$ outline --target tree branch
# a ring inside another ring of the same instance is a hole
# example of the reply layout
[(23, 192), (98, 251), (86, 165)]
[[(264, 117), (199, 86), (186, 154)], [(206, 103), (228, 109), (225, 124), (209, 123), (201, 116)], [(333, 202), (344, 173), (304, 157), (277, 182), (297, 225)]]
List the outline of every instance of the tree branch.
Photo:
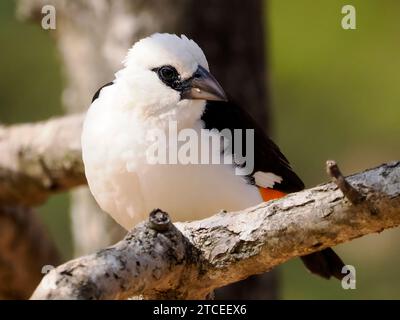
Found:
[(326, 164), (327, 168), (327, 172), (334, 182), (342, 192), (347, 199), (353, 204), (356, 205), (361, 203), (365, 200), (362, 194), (351, 185), (344, 177), (335, 161), (329, 159)]
[(8, 126), (0, 126), (0, 205), (20, 205), (29, 206), (42, 204), (52, 193), (67, 190), (73, 187), (86, 183), (82, 161), (80, 139), (83, 115), (79, 114), (31, 124), (24, 124)]
[(238, 212), (217, 214), (205, 220), (174, 224), (169, 223), (165, 213), (158, 211), (152, 213), (150, 222), (144, 222), (129, 232), (125, 239), (113, 246), (91, 255), (76, 259), (58, 267), (45, 276), (33, 295), (31, 299), (121, 299), (137, 295), (142, 295), (147, 298), (203, 299), (212, 290), (255, 274), (265, 272), (287, 260), (342, 243), (367, 234), (400, 225), (400, 162), (387, 164), (349, 177), (348, 181), (365, 199), (356, 205), (352, 204), (334, 183), (328, 183)]

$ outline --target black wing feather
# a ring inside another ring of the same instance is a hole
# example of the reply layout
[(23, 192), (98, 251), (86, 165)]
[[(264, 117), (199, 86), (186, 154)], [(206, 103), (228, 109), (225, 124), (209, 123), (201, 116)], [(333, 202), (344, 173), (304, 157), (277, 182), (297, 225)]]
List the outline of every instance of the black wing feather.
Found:
[[(291, 168), (289, 162), (280, 150), (278, 146), (270, 139), (247, 112), (234, 103), (230, 102), (224, 102), (208, 101), (202, 119), (205, 124), (205, 129), (215, 129), (220, 130), (227, 129), (231, 130), (236, 129), (254, 129), (254, 142), (255, 148), (254, 153), (254, 171), (248, 176), (249, 182), (254, 183), (254, 178), (251, 176), (256, 172), (271, 172), (282, 177), (282, 183), (273, 185), (275, 189), (288, 193), (295, 192), (304, 189), (304, 184), (294, 171)], [(243, 134), (243, 144), (245, 147), (245, 135)]]
[(110, 82), (106, 84), (99, 88), (94, 95), (91, 102), (93, 103), (99, 96), (100, 95), (100, 91), (105, 87), (109, 86), (113, 84), (113, 82)]

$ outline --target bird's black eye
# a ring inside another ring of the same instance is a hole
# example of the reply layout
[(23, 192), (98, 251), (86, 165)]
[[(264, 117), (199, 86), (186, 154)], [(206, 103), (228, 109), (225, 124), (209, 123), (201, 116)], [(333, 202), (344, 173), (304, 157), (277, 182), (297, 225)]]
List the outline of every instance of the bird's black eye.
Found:
[(179, 75), (177, 71), (174, 67), (170, 66), (163, 66), (158, 69), (158, 73), (159, 77), (162, 81), (170, 84), (178, 80), (179, 80)]

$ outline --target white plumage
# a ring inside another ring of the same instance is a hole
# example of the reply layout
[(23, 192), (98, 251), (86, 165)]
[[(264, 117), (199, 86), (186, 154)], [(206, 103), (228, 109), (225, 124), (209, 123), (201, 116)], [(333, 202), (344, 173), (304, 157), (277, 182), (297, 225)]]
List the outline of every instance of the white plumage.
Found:
[(273, 188), (276, 182), (277, 183), (281, 183), (283, 179), (279, 176), (271, 172), (265, 172), (257, 171), (259, 172), (255, 172), (253, 176), (255, 180), (256, 185), (257, 185), (264, 188)]
[(103, 88), (98, 99), (93, 102), (88, 111), (84, 124), (82, 139), (83, 158), (86, 174), (90, 189), (100, 206), (125, 228), (129, 229), (139, 222), (147, 218), (150, 211), (155, 208), (161, 208), (169, 213), (174, 221), (194, 220), (209, 216), (221, 210), (239, 210), (260, 203), (262, 199), (256, 187), (247, 183), (243, 177), (235, 175), (233, 166), (228, 164), (192, 165), (173, 164), (165, 165), (149, 165), (145, 155), (150, 142), (145, 137), (151, 129), (168, 130), (169, 121), (177, 121), (178, 130), (185, 128), (195, 128), (199, 130), (204, 126), (200, 119), (205, 106), (205, 100), (181, 99), (180, 93), (164, 84), (152, 69), (165, 65), (170, 65), (176, 68), (183, 79), (190, 78), (200, 65), (208, 71), (208, 64), (202, 51), (194, 41), (167, 34), (157, 34), (136, 43), (130, 50), (125, 61), (125, 68), (116, 73), (116, 78), (113, 85)]

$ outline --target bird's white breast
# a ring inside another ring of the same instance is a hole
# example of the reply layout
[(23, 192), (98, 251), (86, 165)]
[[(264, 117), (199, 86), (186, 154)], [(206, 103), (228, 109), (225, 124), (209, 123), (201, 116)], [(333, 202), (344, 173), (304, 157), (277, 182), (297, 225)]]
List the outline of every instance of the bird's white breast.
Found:
[[(256, 187), (248, 184), (243, 177), (235, 175), (234, 167), (229, 164), (149, 164), (145, 153), (149, 145), (145, 138), (147, 131), (156, 124), (144, 121), (136, 112), (130, 111), (122, 112), (110, 109), (112, 105), (105, 103), (106, 99), (98, 99), (91, 107), (86, 117), (82, 138), (83, 157), (88, 184), (99, 205), (126, 229), (130, 229), (139, 222), (146, 219), (151, 210), (159, 208), (169, 213), (174, 221), (196, 220), (207, 217), (223, 209), (231, 211), (242, 209), (263, 202)], [(193, 123), (194, 127), (201, 128), (202, 123)]]

